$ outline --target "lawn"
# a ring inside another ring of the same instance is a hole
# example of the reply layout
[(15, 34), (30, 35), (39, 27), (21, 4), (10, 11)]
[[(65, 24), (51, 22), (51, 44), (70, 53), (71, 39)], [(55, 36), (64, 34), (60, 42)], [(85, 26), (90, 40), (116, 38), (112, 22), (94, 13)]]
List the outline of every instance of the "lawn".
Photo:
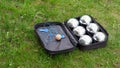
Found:
[[(119, 32), (120, 26), (120, 0), (0, 0), (0, 68), (120, 68), (120, 35), (120, 30)], [(35, 33), (33, 28), (35, 24), (40, 22), (55, 21), (62, 22), (70, 18), (80, 16), (85, 14), (88, 14), (96, 18), (97, 21), (107, 30), (109, 34), (109, 38), (107, 46), (104, 48), (97, 49), (93, 50), (83, 51), (77, 49), (69, 53), (65, 53), (53, 56), (47, 54), (46, 52), (41, 45)]]

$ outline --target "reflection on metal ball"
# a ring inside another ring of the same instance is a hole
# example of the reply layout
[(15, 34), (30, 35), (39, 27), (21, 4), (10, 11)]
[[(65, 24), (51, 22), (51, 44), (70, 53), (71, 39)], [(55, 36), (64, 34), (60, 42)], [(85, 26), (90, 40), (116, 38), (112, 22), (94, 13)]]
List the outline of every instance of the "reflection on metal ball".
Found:
[(88, 15), (83, 15), (80, 19), (80, 23), (85, 25), (89, 25), (91, 21), (91, 17)]
[(106, 40), (106, 35), (102, 32), (98, 32), (94, 34), (93, 39), (97, 41), (101, 42)]
[(87, 31), (88, 31), (92, 33), (96, 33), (99, 29), (99, 26), (98, 25), (94, 23), (91, 23), (86, 27)]
[(81, 38), (80, 36), (79, 43), (80, 44), (84, 46), (90, 45), (92, 42), (92, 38), (88, 35), (83, 35)]
[(79, 21), (77, 20), (78, 19), (72, 18), (68, 20), (67, 23), (68, 26), (74, 28), (78, 26), (79, 25)]
[(73, 29), (73, 33), (78, 36), (80, 36), (84, 35), (86, 31), (84, 27), (80, 26), (77, 27)]

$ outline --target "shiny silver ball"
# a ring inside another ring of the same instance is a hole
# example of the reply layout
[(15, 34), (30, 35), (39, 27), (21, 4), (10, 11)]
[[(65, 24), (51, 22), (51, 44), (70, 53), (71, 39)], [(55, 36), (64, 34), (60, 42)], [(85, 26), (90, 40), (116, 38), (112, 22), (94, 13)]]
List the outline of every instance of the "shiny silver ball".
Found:
[(79, 25), (79, 21), (77, 20), (78, 19), (72, 18), (68, 20), (67, 23), (68, 26), (74, 28), (78, 26)]
[(83, 35), (81, 38), (80, 36), (79, 43), (80, 44), (84, 46), (90, 45), (92, 42), (92, 38), (88, 35)]
[(106, 40), (106, 35), (102, 32), (98, 32), (94, 34), (93, 39), (97, 41), (101, 42)]
[(78, 36), (80, 36), (84, 35), (86, 31), (84, 27), (80, 26), (77, 26), (77, 27), (73, 29), (73, 33)]
[(99, 26), (95, 23), (91, 23), (86, 27), (87, 31), (88, 31), (92, 33), (96, 33), (99, 29)]
[(80, 19), (80, 23), (85, 25), (89, 25), (92, 20), (90, 16), (88, 15), (83, 15)]

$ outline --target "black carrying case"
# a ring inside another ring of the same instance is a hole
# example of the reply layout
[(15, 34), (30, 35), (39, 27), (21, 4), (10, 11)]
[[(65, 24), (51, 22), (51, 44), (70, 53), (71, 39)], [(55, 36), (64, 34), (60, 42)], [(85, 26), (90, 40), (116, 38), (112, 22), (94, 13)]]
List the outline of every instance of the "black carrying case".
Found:
[[(90, 17), (92, 18), (92, 22), (96, 23), (100, 27), (100, 31), (104, 33), (107, 36), (105, 41), (101, 42), (99, 42), (93, 41), (92, 44), (91, 44), (87, 46), (83, 46), (78, 43), (79, 38), (73, 34), (72, 28), (68, 27), (66, 23), (67, 23), (68, 20), (67, 19), (64, 23), (58, 22), (53, 22), (39, 23), (34, 26), (35, 31), (43, 46), (46, 51), (50, 54), (56, 54), (65, 52), (69, 52), (73, 50), (77, 47), (81, 50), (87, 50), (99, 48), (104, 47), (106, 46), (108, 39), (108, 34), (106, 30), (91, 16)], [(56, 41), (55, 39), (55, 35), (57, 34), (61, 34), (65, 35), (65, 38), (59, 41)], [(46, 29), (46, 28), (50, 30), (47, 32), (40, 32), (39, 29)], [(92, 36), (94, 35), (88, 32), (85, 33), (91, 36)], [(79, 20), (81, 16), (80, 17), (76, 17), (77, 20)], [(81, 26), (86, 27), (85, 25), (81, 25)]]

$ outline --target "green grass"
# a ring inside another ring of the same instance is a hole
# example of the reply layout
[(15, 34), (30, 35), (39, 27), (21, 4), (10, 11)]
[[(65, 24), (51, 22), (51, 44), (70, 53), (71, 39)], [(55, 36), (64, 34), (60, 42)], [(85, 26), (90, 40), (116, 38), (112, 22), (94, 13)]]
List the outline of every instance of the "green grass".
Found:
[[(120, 66), (120, 35), (120, 7), (120, 0), (0, 0), (0, 68), (119, 68)], [(99, 23), (108, 31), (109, 35), (109, 40), (107, 46), (107, 47), (94, 50), (85, 51), (81, 51), (77, 49), (69, 53), (60, 54), (55, 56), (48, 55), (43, 48), (39, 42), (34, 31), (34, 25), (39, 22), (54, 21), (62, 22), (69, 18), (83, 15), (85, 14), (89, 14), (96, 18)]]

